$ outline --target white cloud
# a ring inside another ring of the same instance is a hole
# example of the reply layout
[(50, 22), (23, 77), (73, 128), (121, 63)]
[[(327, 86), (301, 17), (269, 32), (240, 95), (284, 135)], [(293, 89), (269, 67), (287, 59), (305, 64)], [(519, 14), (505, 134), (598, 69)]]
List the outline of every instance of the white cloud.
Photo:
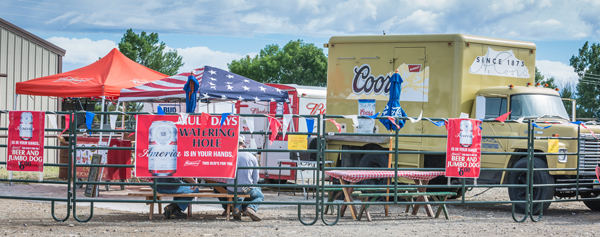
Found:
[(563, 86), (567, 83), (577, 84), (578, 80), (578, 75), (574, 71), (573, 67), (561, 62), (552, 61), (546, 60), (539, 60), (535, 62), (539, 72), (547, 78), (554, 77), (557, 85)]
[[(114, 32), (129, 28), (142, 29), (148, 32), (157, 32), (244, 37), (262, 36), (270, 34), (317, 37), (329, 37), (333, 34), (341, 35), (379, 34), (384, 30), (390, 34), (425, 33), (459, 33), (526, 40), (569, 40), (590, 37), (600, 38), (600, 23), (597, 11), (600, 1), (504, 0), (476, 1), (444, 0), (417, 1), (405, 0), (353, 0), (335, 1), (301, 0), (291, 2), (275, 0), (253, 1), (246, 0), (224, 1), (193, 1), (187, 2), (164, 0), (133, 0), (129, 1), (109, 0), (92, 2), (88, 1), (75, 1), (68, 4), (47, 0), (41, 0), (40, 4), (47, 8), (47, 11), (36, 12), (36, 17), (49, 18), (44, 24), (36, 24), (33, 18), (22, 19), (32, 23), (26, 27), (47, 31), (56, 30), (71, 32)], [(27, 12), (28, 6), (21, 8), (11, 8), (10, 11)]]
[[(179, 48), (175, 49), (179, 55), (183, 57), (184, 66), (180, 68), (179, 72), (183, 72), (190, 71), (196, 68), (200, 68), (206, 65), (220, 68), (224, 70), (228, 70), (227, 64), (234, 60), (238, 60), (247, 55), (217, 51), (209, 49), (208, 47), (199, 46), (197, 47)], [(249, 57), (254, 57), (258, 53), (248, 53)]]
[(85, 65), (90, 64), (96, 61), (101, 57), (103, 57), (110, 52), (113, 48), (117, 48), (116, 42), (109, 40), (102, 40), (94, 41), (87, 38), (83, 38), (79, 39), (75, 38), (55, 37), (51, 37), (46, 40), (66, 50), (67, 53), (63, 59), (63, 63), (74, 64), (81, 64)]

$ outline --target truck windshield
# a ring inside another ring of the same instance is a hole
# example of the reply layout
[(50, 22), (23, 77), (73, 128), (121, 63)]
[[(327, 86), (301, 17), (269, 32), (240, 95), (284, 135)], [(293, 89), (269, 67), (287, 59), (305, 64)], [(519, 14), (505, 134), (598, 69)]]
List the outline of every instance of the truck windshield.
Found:
[(569, 116), (565, 109), (560, 97), (551, 95), (539, 94), (520, 94), (518, 95), (513, 95), (511, 98), (511, 118), (519, 118), (524, 116), (527, 118), (535, 118), (539, 117), (543, 115), (549, 115), (560, 116), (564, 118), (569, 118)]

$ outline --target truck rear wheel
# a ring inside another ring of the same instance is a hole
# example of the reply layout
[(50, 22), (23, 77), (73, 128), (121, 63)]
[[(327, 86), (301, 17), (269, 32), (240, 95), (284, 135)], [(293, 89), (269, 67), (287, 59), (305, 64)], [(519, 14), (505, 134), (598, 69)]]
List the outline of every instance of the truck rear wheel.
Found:
[[(555, 189), (554, 187), (541, 187), (539, 188), (534, 188), (532, 196), (534, 200), (552, 200)], [(533, 177), (533, 184), (554, 184), (554, 180), (548, 171), (535, 171)], [(527, 172), (523, 171), (511, 171), (508, 180), (509, 184), (527, 184)], [(527, 200), (526, 193), (526, 188), (508, 188), (508, 192), (509, 196), (512, 201), (518, 201)], [(542, 208), (545, 212), (551, 204), (549, 201), (544, 203), (537, 203), (533, 204), (533, 214), (538, 214)], [(548, 167), (545, 161), (537, 157), (534, 157), (533, 162), (533, 168), (546, 168)], [(513, 168), (527, 168), (527, 158), (523, 158), (516, 162)], [(515, 211), (522, 214), (525, 213), (526, 204), (520, 203), (515, 205)]]
[[(365, 154), (361, 159), (359, 163), (358, 167), (362, 167), (383, 168), (387, 168), (388, 166), (388, 159), (389, 159), (387, 155), (377, 154)], [(387, 183), (386, 179), (368, 179), (370, 180), (365, 180), (360, 182), (360, 184), (369, 184), (378, 185), (387, 184)]]
[(600, 211), (600, 201), (583, 201), (584, 204), (591, 210), (596, 211)]

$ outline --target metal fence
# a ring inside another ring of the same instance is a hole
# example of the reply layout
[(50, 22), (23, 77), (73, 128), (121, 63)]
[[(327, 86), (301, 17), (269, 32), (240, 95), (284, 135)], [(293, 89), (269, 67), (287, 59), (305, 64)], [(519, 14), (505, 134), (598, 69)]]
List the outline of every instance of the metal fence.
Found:
[[(389, 134), (333, 133), (324, 131), (325, 119), (343, 118), (342, 116), (326, 115), (293, 115), (297, 117), (312, 118), (316, 120), (317, 131), (311, 133), (287, 132), (287, 134), (308, 135), (318, 138), (316, 148), (303, 151), (316, 154), (316, 167), (259, 167), (264, 170), (310, 170), (321, 174), (315, 176), (315, 184), (255, 184), (246, 186), (269, 188), (307, 188), (315, 190), (315, 200), (295, 201), (267, 201), (259, 204), (264, 205), (297, 205), (298, 220), (305, 225), (313, 225), (320, 220), (327, 225), (335, 225), (339, 220), (342, 206), (358, 204), (345, 201), (327, 200), (329, 190), (337, 188), (373, 188), (373, 185), (365, 184), (341, 185), (326, 179), (326, 171), (339, 170), (385, 170), (392, 171), (396, 174), (391, 183), (375, 186), (379, 188), (390, 189), (387, 200), (367, 203), (371, 205), (383, 205), (446, 204), (459, 205), (505, 203), (512, 204), (512, 219), (517, 222), (523, 222), (529, 217), (534, 223), (542, 219), (543, 210), (535, 214), (534, 207), (538, 203), (580, 201), (600, 201), (600, 197), (580, 197), (579, 189), (583, 187), (594, 187), (589, 183), (580, 183), (579, 172), (586, 167), (579, 165), (574, 168), (551, 169), (547, 168), (535, 168), (533, 163), (536, 156), (550, 155), (550, 153), (535, 152), (533, 140), (545, 138), (534, 135), (536, 127), (528, 120), (526, 136), (513, 137), (499, 136), (486, 136), (482, 138), (505, 139), (519, 139), (527, 141), (527, 150), (520, 152), (482, 152), (482, 155), (511, 155), (527, 157), (527, 166), (522, 168), (481, 168), (481, 171), (524, 172), (524, 178), (522, 184), (485, 184), (467, 183), (465, 178), (458, 184), (411, 185), (412, 188), (439, 188), (460, 190), (459, 199), (453, 200), (432, 200), (428, 202), (405, 199), (398, 196), (398, 191), (408, 186), (397, 181), (398, 172), (406, 170), (419, 171), (444, 171), (444, 168), (401, 168), (397, 158), (405, 154), (446, 155), (446, 152), (434, 151), (398, 150), (398, 138), (407, 137), (426, 137), (436, 139), (445, 139), (447, 135), (423, 135), (401, 134), (402, 130)], [(67, 146), (45, 146), (44, 149), (63, 149), (68, 151), (68, 163), (45, 163), (44, 166), (53, 167), (63, 167), (67, 169), (67, 180), (42, 181), (31, 179), (26, 180), (1, 178), (0, 182), (20, 182), (57, 184), (67, 186), (64, 198), (0, 195), (0, 199), (10, 199), (50, 201), (52, 206), (52, 217), (57, 221), (66, 221), (72, 212), (74, 219), (80, 222), (90, 221), (94, 214), (94, 203), (101, 202), (142, 203), (240, 204), (250, 204), (250, 202), (239, 202), (236, 193), (233, 201), (209, 201), (205, 200), (185, 201), (158, 200), (156, 188), (158, 185), (197, 186), (196, 184), (182, 184), (147, 182), (95, 182), (81, 181), (76, 178), (77, 167), (134, 168), (134, 165), (98, 164), (77, 164), (75, 158), (78, 150), (87, 149), (110, 150), (124, 150), (133, 151), (134, 147), (99, 147), (89, 148), (77, 146), (77, 137), (85, 133), (136, 132), (133, 128), (116, 130), (106, 129), (81, 129), (76, 127), (78, 114), (86, 113), (79, 111), (72, 112), (56, 112), (56, 114), (70, 114), (73, 119), (69, 130), (65, 132), (68, 138)], [(82, 198), (77, 195), (77, 187), (83, 185), (119, 185), (152, 187), (153, 196), (152, 200), (104, 199)], [(355, 167), (326, 167), (324, 156), (328, 153), (392, 154), (392, 168)], [(393, 137), (396, 149), (382, 150), (337, 150), (327, 149), (328, 137), (341, 135), (348, 136), (370, 136)], [(473, 188), (518, 188), (525, 192), (525, 200), (499, 201), (468, 201), (464, 195), (467, 190)], [(534, 179), (535, 173), (545, 171), (577, 171), (577, 176), (567, 182), (556, 184), (535, 184)], [(535, 200), (532, 194), (538, 189), (543, 187), (562, 188), (574, 188), (575, 198), (565, 199)], [(565, 155), (574, 155), (578, 158), (584, 156), (600, 156), (600, 152), (592, 152), (588, 150), (580, 150), (581, 142), (592, 141), (598, 142), (595, 138), (565, 137), (556, 139), (577, 140), (578, 148), (577, 153), (565, 153)], [(55, 202), (66, 203), (66, 216), (61, 219), (55, 215)], [(200, 186), (209, 187), (241, 187), (236, 177), (234, 184), (216, 183), (205, 183)], [(299, 152), (296, 150), (268, 149), (243, 149), (249, 152)], [(78, 203), (89, 203), (89, 215), (85, 216), (77, 213)], [(515, 205), (524, 205), (525, 214), (520, 215), (515, 212)], [(314, 212), (310, 220), (303, 220), (303, 212), (309, 207), (308, 213)], [(119, 112), (97, 112), (96, 115), (121, 115), (126, 114)], [(336, 210), (331, 216), (324, 211), (330, 207)], [(260, 117), (265, 115), (241, 114), (242, 117)], [(252, 133), (270, 135), (268, 131), (257, 131)], [(46, 129), (46, 132), (58, 132), (62, 129)], [(6, 149), (7, 144), (0, 144), (0, 149)], [(146, 114), (148, 113), (125, 113), (129, 115)], [(8, 111), (0, 111), (0, 115), (6, 115)], [(239, 167), (239, 169), (254, 169), (250, 167)], [(0, 128), (0, 132), (7, 131), (7, 128)], [(431, 119), (438, 122), (444, 119)], [(251, 132), (239, 132), (244, 135)], [(7, 162), (0, 162), (1, 166)], [(408, 118), (395, 118), (402, 120)]]

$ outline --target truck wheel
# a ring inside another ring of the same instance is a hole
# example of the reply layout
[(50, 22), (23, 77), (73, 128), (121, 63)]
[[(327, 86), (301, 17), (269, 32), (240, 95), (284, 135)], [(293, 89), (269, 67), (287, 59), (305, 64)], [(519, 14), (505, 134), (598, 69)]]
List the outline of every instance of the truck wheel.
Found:
[[(555, 189), (554, 187), (541, 187), (539, 188), (534, 188), (532, 196), (534, 200), (552, 200)], [(533, 184), (554, 184), (554, 180), (548, 171), (534, 171)], [(523, 171), (513, 171), (509, 173), (508, 184), (527, 184), (527, 172)], [(526, 195), (526, 188), (508, 188), (508, 193), (511, 201), (516, 201), (527, 200)], [(533, 207), (533, 214), (539, 214), (542, 207), (545, 212), (552, 202), (546, 202), (544, 203), (535, 203)], [(537, 157), (534, 157), (533, 162), (533, 168), (548, 168), (547, 164), (541, 159)], [(527, 168), (527, 158), (523, 158), (516, 162), (513, 168)], [(521, 214), (525, 213), (525, 204), (519, 203), (521, 204), (515, 204), (515, 211)]]
[(596, 211), (600, 211), (600, 201), (583, 201), (584, 204), (591, 210)]
[[(457, 199), (461, 197), (462, 197), (462, 187), (458, 187), (460, 188), (427, 188), (428, 193), (429, 192), (453, 192), (458, 194), (451, 196), (449, 196), (448, 199)], [(447, 184), (447, 180), (448, 178), (444, 176), (439, 176), (429, 181), (428, 185), (443, 185)]]
[[(383, 168), (387, 168), (388, 166), (388, 159), (389, 159), (386, 155), (378, 154), (365, 154), (360, 161), (358, 167), (362, 167)], [(361, 184), (370, 184), (374, 185), (387, 184), (387, 183), (386, 179), (368, 179), (370, 180), (365, 180), (358, 183)]]

